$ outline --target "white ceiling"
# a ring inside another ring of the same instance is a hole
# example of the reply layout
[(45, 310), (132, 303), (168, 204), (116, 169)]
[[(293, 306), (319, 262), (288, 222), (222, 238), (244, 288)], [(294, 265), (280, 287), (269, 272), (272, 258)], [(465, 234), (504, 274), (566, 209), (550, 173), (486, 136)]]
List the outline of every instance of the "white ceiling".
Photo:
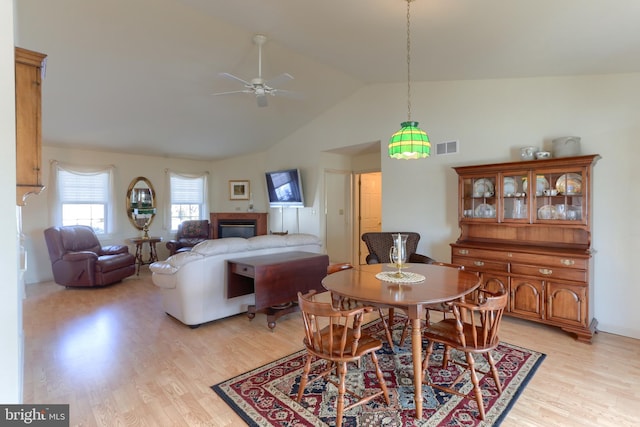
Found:
[[(16, 45), (48, 54), (47, 73), (43, 88), (43, 138), (46, 144), (200, 159), (219, 159), (244, 153), (254, 148), (263, 151), (365, 85), (406, 81), (406, 0), (55, 0), (16, 0)], [(510, 78), (544, 76), (640, 72), (640, 0), (416, 0), (411, 3), (411, 81)], [(288, 71), (295, 78), (280, 87), (301, 93), (301, 99), (269, 97), (269, 107), (258, 108), (250, 94), (215, 96), (211, 93), (240, 89), (236, 83), (218, 75), (225, 71), (249, 80), (257, 75), (257, 48), (251, 40), (256, 32), (269, 37), (263, 49), (263, 77), (267, 79)]]

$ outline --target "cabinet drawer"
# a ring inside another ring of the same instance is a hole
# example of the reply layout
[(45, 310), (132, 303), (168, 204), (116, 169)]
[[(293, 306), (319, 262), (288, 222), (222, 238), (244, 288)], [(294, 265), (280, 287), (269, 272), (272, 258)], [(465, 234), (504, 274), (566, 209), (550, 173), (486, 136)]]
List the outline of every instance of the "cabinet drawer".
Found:
[(231, 271), (232, 273), (244, 276), (253, 278), (255, 275), (254, 266), (245, 264), (237, 263), (232, 263), (231, 266)]
[(548, 279), (560, 279), (581, 282), (587, 282), (587, 271), (585, 270), (547, 266), (538, 266), (519, 264), (515, 263), (511, 265), (511, 273), (538, 277)]
[(511, 262), (516, 263), (551, 266), (552, 268), (558, 267), (580, 269), (586, 270), (588, 267), (588, 259), (569, 256), (560, 254), (556, 255), (549, 255), (525, 253), (509, 253), (509, 258)]
[(506, 262), (495, 261), (472, 257), (452, 256), (452, 263), (462, 265), (467, 269), (473, 271), (490, 271), (509, 272), (509, 264)]
[(472, 248), (457, 247), (452, 249), (452, 256), (461, 256), (479, 259), (506, 260), (507, 260), (507, 252), (489, 250)]

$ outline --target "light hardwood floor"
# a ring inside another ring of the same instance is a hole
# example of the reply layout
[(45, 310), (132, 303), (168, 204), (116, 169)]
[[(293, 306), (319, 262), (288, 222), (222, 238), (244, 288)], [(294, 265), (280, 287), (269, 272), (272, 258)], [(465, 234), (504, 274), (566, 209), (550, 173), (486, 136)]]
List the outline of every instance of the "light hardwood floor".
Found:
[[(252, 322), (240, 315), (190, 329), (163, 313), (158, 290), (151, 282), (148, 270), (144, 269), (139, 278), (133, 277), (113, 286), (95, 289), (67, 289), (51, 282), (27, 286), (27, 298), (24, 302), (25, 358), (24, 403), (70, 403), (71, 425), (96, 426), (235, 426), (245, 424), (211, 389), (212, 385), (302, 348), (302, 326), (299, 314), (291, 314), (279, 319), (273, 333), (267, 328), (265, 316), (258, 314)], [(576, 342), (572, 337), (557, 329), (507, 317), (503, 322), (501, 340), (545, 353), (547, 357), (509, 414), (502, 426), (640, 426), (640, 341), (604, 333), (596, 334), (591, 345)]]

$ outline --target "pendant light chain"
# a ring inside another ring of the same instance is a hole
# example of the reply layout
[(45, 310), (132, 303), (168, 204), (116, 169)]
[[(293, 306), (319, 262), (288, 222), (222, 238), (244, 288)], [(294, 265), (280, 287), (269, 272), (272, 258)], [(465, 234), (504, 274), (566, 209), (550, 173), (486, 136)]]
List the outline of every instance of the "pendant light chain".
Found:
[(401, 129), (394, 133), (390, 139), (388, 147), (389, 157), (396, 159), (417, 159), (429, 157), (431, 147), (428, 136), (425, 131), (418, 127), (418, 122), (412, 121), (411, 116), (411, 52), (410, 11), (410, 3), (415, 0), (405, 0), (407, 3), (407, 13), (406, 11), (407, 27), (406, 32), (407, 38), (406, 51), (407, 73), (407, 110), (408, 120), (401, 123)]
[(412, 0), (407, 0), (407, 99), (408, 117), (408, 121), (411, 121), (411, 86), (410, 81), (411, 83), (410, 61), (411, 57), (410, 56), (411, 43), (410, 32), (410, 4)]

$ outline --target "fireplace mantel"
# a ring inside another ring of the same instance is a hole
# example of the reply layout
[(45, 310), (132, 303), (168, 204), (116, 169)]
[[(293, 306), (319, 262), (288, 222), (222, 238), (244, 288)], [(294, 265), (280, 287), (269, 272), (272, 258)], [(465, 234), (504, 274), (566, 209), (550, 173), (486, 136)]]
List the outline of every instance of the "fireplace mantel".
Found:
[(210, 214), (211, 234), (213, 239), (219, 238), (218, 234), (219, 226), (218, 228), (220, 222), (229, 221), (239, 221), (244, 220), (251, 221), (255, 221), (256, 225), (256, 235), (267, 235), (267, 213), (249, 212), (234, 212), (224, 213), (212, 212)]

